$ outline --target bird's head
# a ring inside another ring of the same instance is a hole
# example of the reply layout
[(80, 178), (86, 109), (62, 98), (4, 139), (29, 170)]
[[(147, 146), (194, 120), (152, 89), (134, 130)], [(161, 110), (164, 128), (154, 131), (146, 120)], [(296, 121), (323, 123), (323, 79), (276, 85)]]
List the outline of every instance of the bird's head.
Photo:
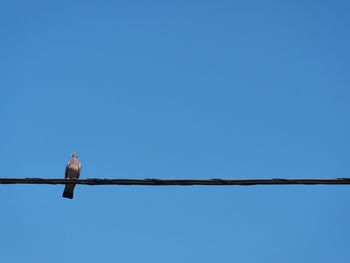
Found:
[(78, 154), (76, 152), (72, 152), (71, 155), (73, 158), (78, 158)]

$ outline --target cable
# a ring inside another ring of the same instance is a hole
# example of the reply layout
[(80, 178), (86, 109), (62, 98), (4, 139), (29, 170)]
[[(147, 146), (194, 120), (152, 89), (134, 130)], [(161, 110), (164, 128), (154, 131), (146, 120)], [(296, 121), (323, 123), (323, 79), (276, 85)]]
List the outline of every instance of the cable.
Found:
[(0, 178), (0, 184), (49, 184), (53, 185), (60, 184), (76, 184), (93, 186), (94, 185), (133, 185), (156, 186), (182, 186), (201, 185), (220, 186), (239, 185), (243, 186), (260, 185), (343, 185), (350, 184), (350, 178), (313, 179), (284, 179), (280, 178), (264, 179), (99, 179), (95, 178), (87, 179), (56, 179), (34, 178)]

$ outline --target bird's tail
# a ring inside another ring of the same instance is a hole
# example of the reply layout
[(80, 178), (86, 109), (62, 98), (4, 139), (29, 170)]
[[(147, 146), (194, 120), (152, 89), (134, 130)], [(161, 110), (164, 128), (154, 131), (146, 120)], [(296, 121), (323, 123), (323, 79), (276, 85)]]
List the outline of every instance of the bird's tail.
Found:
[(61, 197), (68, 198), (72, 199), (73, 197), (74, 190), (75, 184), (66, 184), (64, 191), (62, 195), (63, 196)]

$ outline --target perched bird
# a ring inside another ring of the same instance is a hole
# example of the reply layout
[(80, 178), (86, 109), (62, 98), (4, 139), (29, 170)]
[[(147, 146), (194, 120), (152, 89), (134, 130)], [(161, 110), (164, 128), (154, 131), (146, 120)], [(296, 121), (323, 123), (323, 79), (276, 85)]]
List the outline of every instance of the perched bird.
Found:
[[(70, 179), (77, 179), (79, 178), (82, 167), (82, 166), (79, 160), (78, 159), (78, 154), (75, 152), (71, 153), (72, 159), (67, 163), (65, 173), (65, 179), (69, 180)], [(72, 199), (75, 186), (75, 184), (66, 184), (65, 187), (64, 191), (62, 196), (65, 198), (69, 198)]]

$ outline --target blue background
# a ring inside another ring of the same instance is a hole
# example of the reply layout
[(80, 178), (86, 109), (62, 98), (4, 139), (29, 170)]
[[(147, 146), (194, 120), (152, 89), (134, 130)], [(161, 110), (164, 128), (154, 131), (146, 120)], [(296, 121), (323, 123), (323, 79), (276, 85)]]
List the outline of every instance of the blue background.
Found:
[[(349, 177), (349, 117), (350, 5), (347, 1), (0, 1), (0, 160), (0, 177), (19, 177), (63, 178), (65, 165), (72, 151), (78, 151), (83, 167), (81, 178), (322, 178)], [(74, 200), (62, 199), (63, 185), (0, 185), (1, 213), (0, 262), (231, 262), (350, 262), (350, 186), (159, 187), (121, 186), (76, 186)]]

